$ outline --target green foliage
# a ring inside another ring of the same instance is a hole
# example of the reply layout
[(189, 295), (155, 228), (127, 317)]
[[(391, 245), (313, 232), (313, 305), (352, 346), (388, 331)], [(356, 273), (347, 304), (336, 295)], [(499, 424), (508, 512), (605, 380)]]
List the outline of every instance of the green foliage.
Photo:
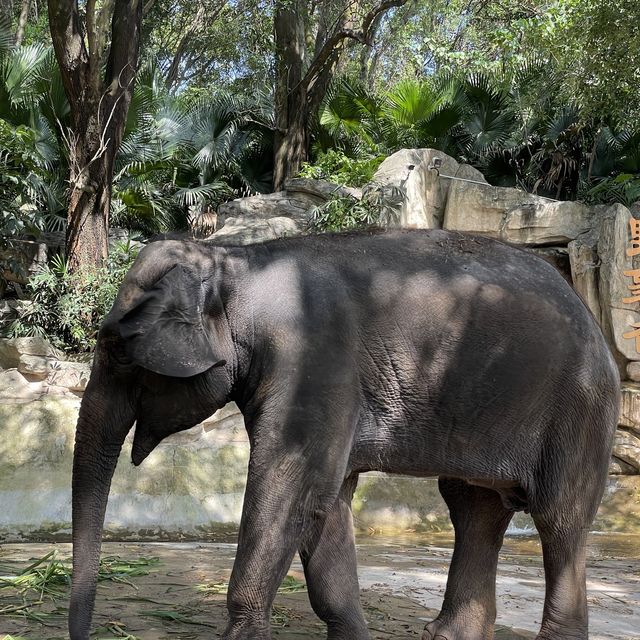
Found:
[(321, 232), (332, 232), (370, 228), (393, 221), (397, 216), (399, 207), (403, 199), (403, 193), (401, 189), (389, 187), (370, 182), (363, 190), (361, 199), (348, 195), (335, 195), (323, 204), (315, 208), (312, 213), (311, 226), (314, 230)]
[(67, 173), (55, 132), (56, 118), (63, 117), (68, 104), (54, 101), (54, 88), (60, 79), (50, 48), (40, 42), (20, 47), (13, 46), (13, 34), (8, 31), (7, 24), (0, 21), (0, 235), (12, 237), (35, 233), (46, 228), (59, 230), (61, 223), (60, 213), (63, 199), (63, 182), (61, 177)]
[(613, 177), (609, 177), (597, 182), (594, 186), (588, 187), (582, 186), (581, 199), (593, 204), (617, 202), (624, 205), (629, 206), (636, 202), (640, 201), (640, 174), (636, 175), (623, 173)]
[(112, 248), (107, 266), (99, 270), (81, 270), (70, 272), (64, 258), (57, 256), (30, 279), (27, 286), (31, 304), (24, 306), (9, 330), (10, 337), (31, 336), (37, 335), (46, 338), (55, 346), (70, 352), (86, 352), (93, 349), (101, 321), (112, 305), (122, 280), (136, 257), (137, 251), (129, 241)]
[(116, 160), (113, 193), (112, 223), (149, 234), (194, 226), (199, 216), (230, 198), (269, 190), (271, 185), (272, 141), (272, 113), (263, 95), (246, 99), (222, 92), (204, 99), (196, 92), (180, 98), (170, 95), (162, 82), (157, 66), (151, 63), (142, 68), (132, 102), (125, 137)]
[(299, 173), (300, 177), (315, 179), (323, 179), (341, 185), (360, 187), (371, 181), (374, 174), (384, 159), (384, 155), (361, 159), (350, 158), (345, 153), (338, 149), (331, 149), (325, 152), (320, 153), (313, 164), (305, 163)]
[(47, 150), (39, 148), (37, 130), (24, 125), (13, 126), (0, 118), (0, 235), (17, 236), (27, 233), (36, 233), (48, 226), (54, 226), (59, 202), (55, 186), (55, 178), (50, 169), (52, 157), (45, 155)]
[[(311, 177), (323, 177), (324, 156), (333, 148), (341, 149), (342, 156), (360, 158), (363, 151), (390, 154), (404, 147), (434, 147), (480, 169), (491, 183), (502, 186), (517, 186), (552, 198), (629, 202), (635, 195), (634, 180), (640, 176), (640, 131), (622, 130), (613, 125), (607, 126), (586, 120), (578, 105), (557, 103), (554, 91), (544, 97), (530, 88), (533, 82), (542, 83), (546, 65), (542, 59), (530, 58), (502, 73), (472, 73), (465, 76), (446, 74), (420, 80), (404, 80), (398, 85), (382, 92), (367, 91), (360, 82), (342, 78), (330, 91), (321, 107), (316, 138), (316, 148), (324, 149), (304, 172)], [(633, 177), (611, 182), (621, 173)], [(556, 79), (547, 72), (547, 79), (552, 87)]]

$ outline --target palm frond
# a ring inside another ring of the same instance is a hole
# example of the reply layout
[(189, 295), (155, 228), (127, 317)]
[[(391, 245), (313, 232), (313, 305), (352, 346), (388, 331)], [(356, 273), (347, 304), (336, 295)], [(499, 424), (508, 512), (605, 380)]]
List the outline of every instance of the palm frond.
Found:
[(175, 195), (175, 200), (179, 205), (188, 207), (202, 204), (220, 197), (221, 194), (228, 193), (229, 189), (227, 184), (221, 181), (211, 183), (188, 188), (183, 188), (178, 190)]

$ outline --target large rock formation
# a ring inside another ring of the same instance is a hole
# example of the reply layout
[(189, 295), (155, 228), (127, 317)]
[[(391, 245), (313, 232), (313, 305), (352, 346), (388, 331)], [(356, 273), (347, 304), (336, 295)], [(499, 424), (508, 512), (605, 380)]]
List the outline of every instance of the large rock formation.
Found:
[(577, 202), (563, 202), (553, 201), (513, 188), (496, 187), (454, 180), (449, 190), (443, 228), (479, 234), (519, 244), (531, 246), (540, 245), (563, 245), (590, 229), (594, 223), (595, 212), (592, 208)]
[(568, 249), (572, 279), (574, 288), (581, 297), (598, 322), (602, 322), (602, 312), (600, 304), (599, 285), (599, 278), (600, 260), (597, 252), (598, 238), (598, 229), (593, 229), (581, 235), (568, 244)]
[(331, 183), (327, 181), (297, 178), (286, 180), (284, 191), (268, 194), (261, 194), (250, 197), (237, 199), (219, 206), (217, 217), (217, 231), (208, 237), (221, 244), (246, 244), (274, 239), (280, 237), (302, 234), (308, 232), (314, 209), (334, 196), (345, 196), (359, 199), (362, 195), (360, 190)]
[(404, 149), (386, 158), (375, 173), (372, 182), (381, 186), (386, 197), (394, 199), (394, 192), (401, 194), (401, 202), (397, 219), (392, 225), (404, 228), (442, 228), (448, 195), (452, 183), (451, 176), (486, 183), (484, 176), (470, 165), (461, 165), (450, 156), (434, 149)]
[(631, 296), (628, 286), (633, 282), (632, 278), (625, 276), (625, 272), (640, 268), (640, 258), (626, 255), (630, 244), (629, 223), (631, 216), (630, 210), (621, 205), (600, 208), (597, 251), (600, 265), (598, 287), (601, 312), (601, 325), (611, 344), (621, 366), (625, 367), (628, 361), (640, 360), (640, 354), (637, 348), (640, 344), (640, 340), (625, 338), (625, 334), (633, 330), (633, 325), (640, 322), (640, 315), (637, 302), (628, 304), (622, 300)]
[(90, 363), (66, 361), (64, 355), (39, 336), (10, 339), (0, 339), (0, 401), (31, 401), (50, 395), (74, 397), (85, 389), (90, 373)]

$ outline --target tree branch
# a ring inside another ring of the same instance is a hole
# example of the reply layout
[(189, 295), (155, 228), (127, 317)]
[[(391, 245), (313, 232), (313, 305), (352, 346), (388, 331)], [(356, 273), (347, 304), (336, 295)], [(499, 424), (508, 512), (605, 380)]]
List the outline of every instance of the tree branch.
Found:
[(343, 28), (338, 30), (327, 39), (312, 62), (300, 83), (304, 86), (309, 86), (314, 79), (321, 71), (325, 65), (333, 55), (336, 48), (344, 39), (352, 39), (366, 45), (371, 45), (372, 25), (378, 16), (391, 8), (402, 6), (409, 0), (386, 0), (375, 7), (364, 16), (360, 30), (356, 30)]
[(157, 0), (148, 0), (144, 3), (143, 7), (142, 16), (143, 18), (149, 14), (155, 4)]
[(17, 30), (15, 40), (15, 46), (17, 47), (21, 46), (24, 36), (25, 30), (29, 15), (31, 4), (31, 0), (22, 0), (22, 6), (18, 22)]
[(184, 34), (177, 47), (166, 77), (165, 82), (166, 87), (170, 90), (174, 85), (178, 79), (180, 64), (187, 49), (187, 45), (199, 27), (206, 10), (206, 6), (203, 2), (199, 7), (190, 27)]

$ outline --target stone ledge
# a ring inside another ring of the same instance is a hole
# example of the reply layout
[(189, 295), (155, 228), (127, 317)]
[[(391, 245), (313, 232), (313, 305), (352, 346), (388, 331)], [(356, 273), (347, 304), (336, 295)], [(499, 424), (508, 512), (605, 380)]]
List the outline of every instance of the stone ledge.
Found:
[(55, 348), (46, 340), (40, 337), (22, 337), (18, 338), (6, 338), (0, 339), (0, 369), (7, 369), (18, 368), (22, 357), (24, 356), (64, 360), (65, 356), (61, 351)]
[(620, 426), (628, 428), (640, 437), (640, 384), (625, 382), (622, 386), (621, 414), (619, 422)]

